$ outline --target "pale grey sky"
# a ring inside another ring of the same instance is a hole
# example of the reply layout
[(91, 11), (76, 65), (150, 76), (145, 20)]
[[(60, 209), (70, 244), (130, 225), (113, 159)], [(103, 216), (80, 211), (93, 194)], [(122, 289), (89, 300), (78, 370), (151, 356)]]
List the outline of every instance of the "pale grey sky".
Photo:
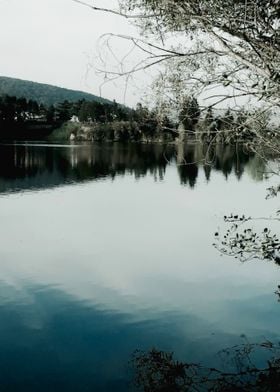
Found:
[[(96, 67), (107, 68), (112, 68), (114, 64), (119, 64), (119, 60), (129, 52), (130, 56), (125, 61), (126, 65), (137, 64), (144, 55), (136, 51), (130, 51), (131, 45), (128, 41), (120, 40), (114, 40), (113, 49), (111, 53), (107, 46), (100, 45), (100, 37), (108, 33), (138, 36), (139, 32), (129, 21), (119, 16), (95, 11), (76, 3), (72, 0), (0, 0), (0, 75), (13, 77), (51, 84), (72, 89), (85, 91), (111, 99), (115, 99), (132, 107), (146, 95), (152, 95), (149, 89), (153, 76), (153, 71), (143, 72), (136, 75), (126, 84), (125, 79), (115, 82), (108, 83), (100, 89), (104, 75), (96, 75)], [(116, 5), (116, 0), (86, 0), (89, 4), (93, 3), (98, 6), (112, 8)], [(201, 100), (203, 105), (211, 104), (212, 100)], [(97, 60), (101, 53), (104, 60), (103, 65)], [(247, 99), (239, 100), (241, 104), (247, 103)], [(103, 50), (99, 53), (98, 48)]]
[[(90, 10), (69, 0), (0, 0), (0, 51), (1, 55), (0, 70), (0, 75), (13, 77), (51, 84), (68, 88), (81, 90), (99, 95), (99, 88), (103, 79), (95, 74), (94, 69), (87, 73), (88, 65), (97, 54), (96, 46), (101, 35), (110, 32), (121, 34), (137, 35), (137, 31), (129, 22), (120, 17)], [(109, 83), (102, 90), (102, 96), (122, 102), (124, 98), (124, 83), (115, 84)], [(130, 105), (135, 104), (141, 96), (141, 92), (130, 85), (126, 97), (126, 103)], [(114, 5), (114, 0), (96, 0), (95, 4), (109, 7)], [(121, 52), (127, 44), (123, 42), (118, 44), (117, 51)]]

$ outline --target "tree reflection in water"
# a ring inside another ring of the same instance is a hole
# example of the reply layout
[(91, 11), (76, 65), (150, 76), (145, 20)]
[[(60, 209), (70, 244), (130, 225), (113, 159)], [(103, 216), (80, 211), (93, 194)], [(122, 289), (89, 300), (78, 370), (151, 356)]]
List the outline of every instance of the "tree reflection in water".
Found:
[(203, 169), (206, 180), (210, 180), (212, 170), (222, 172), (226, 179), (232, 171), (239, 179), (247, 166), (251, 177), (258, 176), (260, 162), (257, 156), (246, 151), (242, 146), (210, 146), (199, 143), (176, 145), (144, 144), (123, 144), (115, 143), (100, 145), (95, 144), (63, 145), (38, 145), (26, 144), (0, 145), (0, 192), (3, 193), (12, 191), (33, 190), (45, 189), (79, 182), (92, 181), (107, 177), (113, 180), (117, 177), (127, 174), (132, 175), (137, 179), (151, 174), (157, 182), (164, 179), (167, 167), (176, 164), (180, 182), (183, 186), (195, 187), (200, 168)]
[(258, 344), (251, 344), (247, 342), (241, 345), (224, 350), (219, 353), (222, 364), (221, 369), (204, 366), (201, 364), (180, 362), (174, 359), (173, 353), (168, 353), (154, 349), (147, 352), (139, 351), (134, 352), (131, 363), (134, 373), (134, 380), (133, 385), (137, 390), (145, 392), (204, 392), (208, 391), (223, 392), (250, 392), (254, 391), (259, 392), (269, 391), (274, 392), (278, 391), (280, 387), (280, 345), (275, 345), (267, 340), (266, 342)]

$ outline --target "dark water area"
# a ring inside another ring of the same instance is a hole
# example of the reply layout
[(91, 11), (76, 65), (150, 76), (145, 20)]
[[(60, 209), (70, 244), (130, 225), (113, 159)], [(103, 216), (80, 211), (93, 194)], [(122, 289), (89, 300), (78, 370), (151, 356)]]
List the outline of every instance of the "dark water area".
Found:
[(277, 200), (265, 200), (266, 190), (275, 180), (267, 175), (268, 168), (258, 156), (247, 153), (243, 146), (216, 146), (211, 149), (201, 144), (181, 146), (103, 144), (58, 145), (21, 143), (0, 146), (0, 391), (133, 391), (129, 361), (134, 350), (155, 348), (174, 352), (178, 359), (219, 366), (218, 350), (243, 342), (243, 335), (251, 342), (266, 340), (279, 341), (280, 306), (274, 292), (280, 282), (279, 266), (256, 260), (243, 264), (229, 257), (221, 257), (212, 245), (215, 230), (224, 228), (223, 215), (231, 213), (245, 213), (252, 216), (269, 215), (277, 208)]
[(136, 180), (149, 174), (154, 175), (155, 180), (164, 181), (166, 167), (175, 162), (178, 166), (178, 175), (181, 185), (189, 185), (192, 189), (195, 185), (198, 175), (199, 167), (203, 167), (206, 180), (210, 179), (211, 171), (221, 171), (226, 179), (233, 171), (237, 178), (241, 177), (248, 162), (253, 158), (252, 154), (245, 153), (241, 145), (238, 149), (228, 146), (216, 146), (209, 156), (209, 162), (205, 163), (204, 159), (208, 151), (208, 145), (192, 144), (176, 148), (172, 145), (132, 144), (125, 145), (117, 144), (91, 145), (87, 144), (81, 145), (55, 145), (39, 143), (41, 144), (0, 144), (0, 157), (1, 161), (0, 172), (0, 192), (15, 192), (27, 190), (48, 188), (107, 178), (113, 180), (118, 176), (133, 175)]
[(7, 143), (15, 141), (13, 140), (24, 141), (36, 141), (41, 140), (39, 141), (47, 140), (50, 135), (54, 129), (59, 127), (61, 124), (49, 124), (44, 121), (34, 121), (30, 120), (25, 122), (20, 123), (10, 122), (4, 123), (6, 121), (2, 122), (0, 117), (0, 143)]

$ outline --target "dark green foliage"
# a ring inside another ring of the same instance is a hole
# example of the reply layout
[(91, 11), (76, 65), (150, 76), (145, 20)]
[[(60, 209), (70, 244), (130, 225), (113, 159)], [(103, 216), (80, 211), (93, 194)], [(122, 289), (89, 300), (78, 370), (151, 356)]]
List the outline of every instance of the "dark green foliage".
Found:
[(17, 99), (15, 96), (0, 96), (0, 124), (7, 123), (7, 124), (14, 123), (19, 123), (23, 122), (29, 118), (36, 116), (43, 115), (45, 114), (45, 109), (43, 105), (39, 106), (35, 101), (30, 100), (28, 101), (24, 98)]
[(99, 122), (103, 123), (107, 122), (111, 122), (116, 120), (125, 121), (129, 120), (132, 110), (128, 108), (118, 104), (114, 101), (113, 103), (104, 103), (93, 101), (87, 101), (83, 100), (76, 103), (73, 114), (78, 115), (80, 122)]
[(42, 104), (39, 105), (36, 101), (30, 100), (27, 101), (26, 98), (18, 98), (14, 96), (7, 96), (0, 96), (0, 124), (17, 124), (29, 121), (35, 120), (39, 120), (47, 122), (47, 119), (51, 120), (54, 116), (54, 107), (52, 106), (48, 108)]
[[(83, 122), (93, 124), (106, 124), (126, 120), (127, 122), (131, 115), (132, 109), (123, 107), (115, 102), (113, 103), (102, 103), (94, 101), (86, 101), (82, 100), (74, 103), (66, 100), (55, 105), (46, 106), (33, 100), (26, 100), (26, 98), (17, 98), (14, 96), (5, 96), (0, 97), (0, 125), (1, 133), (0, 137), (5, 138), (12, 138), (26, 135), (26, 129), (33, 127), (47, 126), (50, 130), (53, 128), (59, 128), (57, 137), (65, 139), (65, 136), (69, 136), (72, 132), (67, 132), (71, 127), (64, 126), (62, 131), (61, 128), (62, 124), (70, 120), (72, 116), (76, 116)], [(127, 140), (130, 138), (123, 135), (124, 131), (120, 131), (122, 135), (117, 140)], [(100, 133), (100, 137), (96, 137), (103, 140), (102, 134), (108, 134), (103, 132), (98, 128), (96, 133)], [(114, 134), (110, 139), (114, 140)]]
[(198, 121), (200, 116), (200, 110), (197, 99), (193, 97), (185, 97), (182, 106), (179, 116), (180, 121), (182, 122), (186, 130), (189, 130), (194, 131), (194, 128)]
[(53, 105), (52, 105), (47, 109), (46, 114), (46, 121), (49, 123), (53, 123), (55, 120), (55, 109)]
[(70, 120), (71, 116), (72, 109), (72, 105), (69, 101), (65, 100), (57, 105), (56, 108), (55, 112), (57, 117), (60, 121), (61, 122), (65, 122), (69, 120)]
[[(77, 118), (72, 120), (78, 122), (77, 131), (74, 135), (77, 140), (100, 141), (108, 140), (125, 142), (128, 141), (151, 141), (155, 140), (168, 141), (172, 141), (176, 134), (170, 132), (172, 125), (167, 117), (160, 122), (155, 112), (151, 111), (139, 104), (135, 110), (119, 104), (117, 102), (89, 100), (81, 99), (77, 101), (73, 102), (66, 100), (50, 105), (46, 105), (41, 102), (40, 103), (32, 99), (6, 95), (0, 96), (0, 127), (2, 131), (0, 137), (3, 139), (26, 138), (26, 129), (32, 129), (40, 127), (47, 127), (49, 133), (55, 128), (54, 134), (50, 139), (59, 140), (68, 140), (72, 133), (73, 135), (71, 123), (62, 125), (66, 123), (74, 116)], [(1, 90), (1, 77), (0, 79), (0, 92)], [(35, 136), (40, 135), (37, 131)], [(86, 132), (82, 131), (86, 128)]]
[(55, 130), (48, 138), (51, 141), (59, 141), (68, 140), (70, 139), (70, 135), (72, 134), (76, 136), (79, 130), (79, 126), (76, 124), (71, 123), (67, 122), (67, 123), (62, 124), (62, 126), (56, 129)]
[[(170, 131), (175, 127), (167, 117), (160, 121), (157, 117), (156, 112), (148, 110), (149, 109), (138, 104), (135, 110), (125, 107), (114, 102), (111, 104), (105, 103), (105, 104), (93, 101), (86, 101), (82, 100), (70, 105), (69, 113), (77, 116), (80, 122), (78, 126), (78, 131), (75, 140), (102, 141), (115, 141), (119, 142), (138, 141), (157, 141), (168, 142), (174, 140), (176, 133)], [(71, 132), (65, 131), (67, 127), (62, 130), (55, 131), (61, 136), (65, 135), (70, 136)]]
[(96, 96), (92, 94), (58, 87), (46, 84), (39, 83), (28, 81), (12, 78), (2, 76), (0, 79), (0, 95), (7, 95), (14, 96), (18, 98), (25, 97), (25, 99), (35, 101), (46, 106), (54, 105), (64, 101), (75, 102), (81, 100), (94, 101), (102, 103), (113, 103), (110, 101)]

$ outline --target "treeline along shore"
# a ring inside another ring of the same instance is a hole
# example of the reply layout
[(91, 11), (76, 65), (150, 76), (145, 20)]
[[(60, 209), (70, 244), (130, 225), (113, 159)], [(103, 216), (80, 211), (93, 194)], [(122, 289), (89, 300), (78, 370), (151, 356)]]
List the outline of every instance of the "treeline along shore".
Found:
[(41, 104), (34, 100), (5, 95), (0, 98), (0, 140), (27, 139), (47, 139), (55, 141), (64, 141), (68, 140), (87, 141), (151, 141), (156, 139), (164, 141), (172, 141), (176, 135), (172, 129), (172, 125), (166, 116), (159, 125), (156, 113), (147, 109), (140, 104), (137, 105), (136, 109), (132, 109), (114, 102), (110, 103), (106, 103), (93, 101), (87, 101), (83, 99), (76, 102), (70, 102), (66, 100), (57, 104), (48, 106)]
[[(139, 103), (135, 109), (129, 108), (114, 101), (112, 102), (89, 101), (82, 99), (75, 102), (64, 101), (56, 104), (48, 105), (39, 103), (35, 100), (5, 95), (0, 97), (0, 140), (38, 140), (61, 141), (89, 141), (100, 142), (104, 141), (129, 142), (157, 142), (168, 143), (176, 141), (184, 141), (195, 136), (205, 142), (211, 142), (215, 136), (217, 142), (229, 143), (237, 138), (243, 140), (248, 140), (254, 137), (253, 122), (248, 126), (244, 120), (249, 114), (241, 110), (238, 114), (232, 113), (229, 109), (218, 115), (210, 108), (206, 111), (202, 112), (195, 98), (187, 96), (176, 120), (171, 120), (167, 115), (159, 114), (158, 110), (150, 110)], [(262, 130), (266, 132), (265, 124)]]

